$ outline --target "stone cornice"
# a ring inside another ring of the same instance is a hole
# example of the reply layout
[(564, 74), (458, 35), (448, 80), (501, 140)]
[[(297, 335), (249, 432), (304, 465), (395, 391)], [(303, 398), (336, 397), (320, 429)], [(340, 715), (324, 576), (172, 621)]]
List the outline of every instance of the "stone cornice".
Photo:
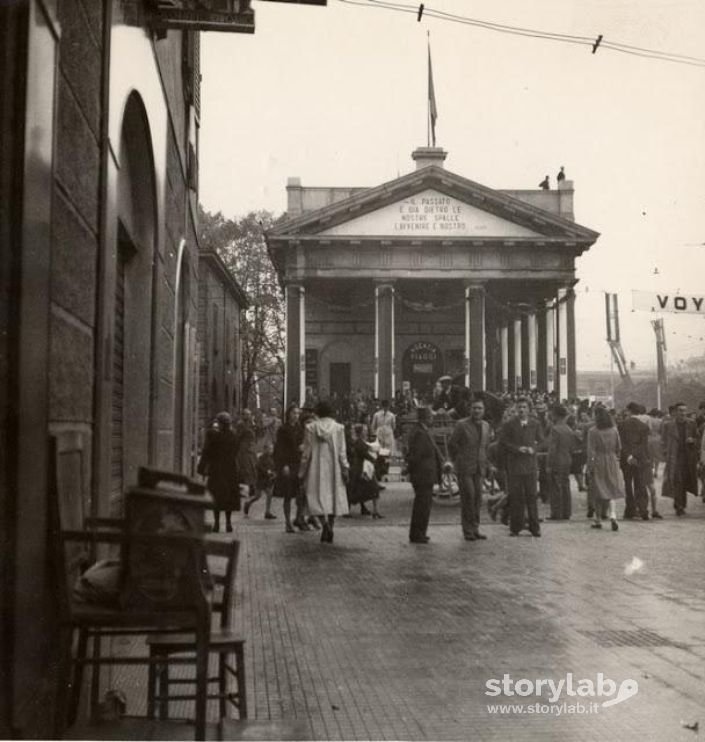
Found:
[(537, 232), (548, 238), (570, 239), (583, 242), (588, 246), (599, 237), (599, 233), (513, 197), (504, 192), (488, 188), (436, 166), (429, 166), (394, 180), (358, 193), (344, 200), (281, 223), (269, 232), (271, 238), (311, 235), (376, 210), (430, 188)]
[(362, 236), (314, 235), (316, 234), (277, 235), (269, 234), (268, 243), (272, 248), (307, 246), (324, 247), (328, 246), (373, 247), (405, 248), (410, 247), (447, 247), (462, 246), (470, 248), (503, 245), (509, 247), (562, 247), (578, 249), (582, 252), (593, 243), (587, 238), (539, 236), (535, 237), (444, 237), (440, 238), (424, 237), (393, 237), (384, 235)]

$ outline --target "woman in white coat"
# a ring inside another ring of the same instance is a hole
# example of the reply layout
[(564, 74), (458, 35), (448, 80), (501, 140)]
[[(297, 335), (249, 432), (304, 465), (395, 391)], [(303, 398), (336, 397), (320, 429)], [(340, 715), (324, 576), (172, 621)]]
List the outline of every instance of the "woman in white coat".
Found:
[(344, 427), (333, 419), (333, 409), (327, 401), (320, 401), (315, 409), (316, 417), (305, 426), (303, 450), (299, 477), (303, 483), (310, 513), (319, 519), (322, 525), (321, 542), (332, 543), (335, 516), (348, 514), (348, 505), (346, 487), (349, 472)]

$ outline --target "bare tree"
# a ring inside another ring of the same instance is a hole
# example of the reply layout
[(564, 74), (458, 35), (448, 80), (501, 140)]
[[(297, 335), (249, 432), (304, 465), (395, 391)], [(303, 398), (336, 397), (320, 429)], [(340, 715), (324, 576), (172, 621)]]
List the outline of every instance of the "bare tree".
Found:
[(284, 299), (274, 267), (268, 255), (264, 232), (277, 221), (272, 213), (264, 210), (250, 213), (239, 219), (227, 219), (220, 212), (212, 214), (200, 208), (200, 245), (217, 252), (252, 302), (246, 313), (242, 331), (242, 398), (252, 405), (255, 398), (255, 386), (259, 384), (259, 394), (280, 403), (283, 390), (285, 339), (285, 322)]

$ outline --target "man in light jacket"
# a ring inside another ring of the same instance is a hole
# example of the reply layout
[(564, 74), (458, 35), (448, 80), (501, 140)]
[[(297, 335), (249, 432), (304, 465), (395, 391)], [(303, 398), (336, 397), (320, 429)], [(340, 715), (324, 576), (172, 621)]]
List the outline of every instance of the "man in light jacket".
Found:
[(310, 513), (319, 519), (322, 527), (321, 542), (332, 543), (335, 517), (349, 513), (346, 486), (349, 470), (346, 448), (344, 426), (334, 421), (332, 405), (323, 399), (315, 408), (315, 418), (306, 424), (299, 476), (303, 483)]

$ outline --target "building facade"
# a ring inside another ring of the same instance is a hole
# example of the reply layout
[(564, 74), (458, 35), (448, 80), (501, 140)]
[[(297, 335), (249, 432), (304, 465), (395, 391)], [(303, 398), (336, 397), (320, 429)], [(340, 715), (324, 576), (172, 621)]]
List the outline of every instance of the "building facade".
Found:
[[(71, 492), (72, 504), (86, 515), (121, 513), (125, 488), (134, 483), (139, 465), (190, 472), (197, 435), (197, 350), (199, 270), (210, 271), (211, 260), (199, 257), (197, 232), (199, 97), (198, 31), (171, 27), (163, 20), (168, 5), (148, 0), (24, 0), (0, 5), (0, 98), (3, 102), (0, 129), (0, 595), (0, 737), (50, 737), (56, 686), (56, 598), (51, 560), (50, 498), (53, 494), (50, 434), (71, 434), (83, 441), (83, 487)], [(221, 339), (235, 363), (237, 310), (231, 310), (231, 330)], [(242, 28), (254, 28), (250, 4)], [(229, 394), (237, 399), (237, 382), (231, 382)], [(232, 278), (220, 278), (235, 292)]]
[(199, 351), (199, 393), (198, 412), (199, 442), (202, 442), (202, 434), (211, 424), (218, 412), (227, 411), (234, 415), (244, 405), (241, 397), (242, 375), (242, 346), (241, 342), (242, 316), (247, 307), (247, 298), (239, 285), (233, 278), (221, 258), (213, 251), (200, 250), (199, 255), (198, 335)]
[(308, 387), (320, 396), (343, 395), (359, 389), (383, 400), (405, 387), (424, 393), (442, 373), (452, 375), (473, 389), (495, 391), (540, 388), (568, 398), (576, 395), (574, 290), (576, 260), (600, 235), (574, 222), (572, 181), (561, 181), (558, 190), (493, 190), (444, 169), (445, 152), (438, 148), (419, 148), (412, 154), (417, 170), (374, 188), (305, 188), (296, 177), (288, 182), (288, 219), (268, 233), (269, 248), (286, 293), (287, 329), (286, 401), (302, 400)]

